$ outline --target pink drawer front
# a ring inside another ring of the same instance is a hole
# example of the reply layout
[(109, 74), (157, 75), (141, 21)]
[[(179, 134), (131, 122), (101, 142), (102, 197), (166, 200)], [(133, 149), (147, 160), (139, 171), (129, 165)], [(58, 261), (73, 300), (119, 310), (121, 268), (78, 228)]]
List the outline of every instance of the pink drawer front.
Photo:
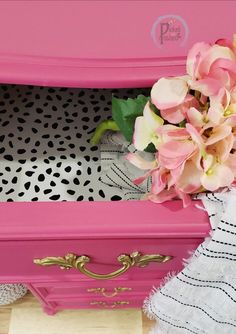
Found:
[(138, 308), (142, 307), (144, 300), (150, 293), (153, 287), (158, 288), (162, 280), (158, 279), (154, 280), (138, 281), (115, 280), (99, 282), (92, 281), (64, 282), (38, 283), (28, 284), (29, 290), (39, 299), (43, 306), (46, 313), (53, 314), (59, 310), (71, 308), (73, 309), (86, 308), (97, 308), (101, 309), (106, 308)]
[(86, 268), (94, 273), (101, 274), (106, 274), (114, 272), (122, 266), (116, 258), (121, 254), (130, 254), (135, 251), (139, 251), (142, 255), (159, 254), (172, 256), (173, 258), (167, 262), (163, 263), (151, 262), (145, 267), (132, 267), (125, 273), (119, 277), (124, 280), (131, 279), (140, 280), (144, 279), (161, 278), (170, 270), (179, 271), (182, 267), (182, 259), (188, 257), (189, 251), (194, 250), (203, 239), (196, 239), (186, 238), (180, 239), (152, 239), (116, 239), (80, 240), (64, 240), (30, 241), (12, 241), (0, 243), (0, 260), (4, 265), (4, 270), (0, 274), (0, 282), (18, 281), (27, 282), (43, 281), (47, 282), (51, 280), (79, 280), (88, 279), (85, 275), (80, 273), (77, 269), (63, 270), (58, 266), (41, 266), (34, 263), (34, 259), (41, 259), (47, 257), (62, 257), (69, 253), (73, 253), (79, 255), (86, 255), (90, 257), (90, 263), (86, 264)]
[(87, 298), (91, 299), (98, 298), (106, 299), (123, 298), (124, 295), (129, 297), (136, 296), (142, 294), (149, 294), (153, 286), (158, 287), (161, 281), (157, 279), (158, 280), (146, 281), (132, 281), (116, 280), (99, 282), (95, 281), (71, 282), (65, 282), (61, 283), (57, 282), (47, 283), (36, 283), (32, 285), (33, 289), (37, 291), (37, 292), (43, 300), (48, 301), (72, 298)]
[(48, 306), (51, 307), (54, 312), (64, 309), (81, 309), (79, 308), (86, 309), (90, 309), (92, 308), (101, 309), (134, 308), (141, 308), (146, 295), (138, 295), (140, 296), (136, 296), (130, 297), (124, 296), (121, 298), (115, 298), (111, 300), (104, 299), (100, 298), (86, 299), (80, 298), (82, 299), (77, 299), (55, 300), (48, 303)]
[[(202, 1), (137, 1), (132, 0), (120, 1), (93, 1), (67, 1), (66, 5), (61, 1), (1, 1), (0, 22), (1, 31), (7, 30), (8, 34), (2, 34), (0, 46), (0, 81), (14, 83), (58, 86), (91, 87), (118, 87), (149, 86), (162, 72), (162, 76), (173, 75), (180, 75), (185, 73), (184, 62), (188, 49), (196, 42), (200, 41), (213, 42), (219, 38), (230, 38), (235, 31), (234, 23), (235, 17), (235, 1), (204, 1), (204, 10), (202, 10)], [(168, 35), (166, 31), (162, 35), (168, 39), (161, 44), (160, 22), (171, 27)], [(219, 24), (223, 17), (227, 17), (227, 24)], [(177, 26), (171, 26), (172, 21), (177, 21)], [(212, 24), (209, 28), (209, 17)], [(197, 25), (200, 20), (201, 28)]]

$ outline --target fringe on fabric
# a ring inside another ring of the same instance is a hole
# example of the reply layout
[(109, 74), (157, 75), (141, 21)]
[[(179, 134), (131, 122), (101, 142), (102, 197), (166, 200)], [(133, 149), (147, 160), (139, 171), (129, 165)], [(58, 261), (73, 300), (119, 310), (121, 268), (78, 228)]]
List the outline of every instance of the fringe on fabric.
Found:
[(229, 193), (221, 194), (212, 194), (202, 195), (201, 198), (208, 212), (213, 230), (212, 235), (206, 239), (188, 259), (184, 261), (186, 266), (183, 271), (175, 276), (171, 274), (166, 277), (160, 287), (152, 290), (151, 295), (144, 301), (144, 311), (150, 319), (157, 319), (157, 323), (150, 334), (182, 334), (186, 333), (203, 334), (231, 334), (236, 333), (236, 219), (236, 191), (232, 189)]

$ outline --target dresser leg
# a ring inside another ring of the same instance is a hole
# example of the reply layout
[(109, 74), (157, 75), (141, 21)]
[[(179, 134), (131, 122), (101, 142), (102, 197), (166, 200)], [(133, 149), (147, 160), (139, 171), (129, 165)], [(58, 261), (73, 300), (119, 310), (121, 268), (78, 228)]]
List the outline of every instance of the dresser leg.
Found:
[(53, 315), (57, 313), (58, 312), (54, 309), (48, 306), (44, 306), (43, 308), (44, 312), (48, 315)]

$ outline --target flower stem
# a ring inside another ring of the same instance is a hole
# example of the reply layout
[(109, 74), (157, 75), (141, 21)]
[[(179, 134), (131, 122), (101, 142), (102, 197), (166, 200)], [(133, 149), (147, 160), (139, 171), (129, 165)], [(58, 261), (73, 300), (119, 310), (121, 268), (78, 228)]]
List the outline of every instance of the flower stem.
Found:
[(114, 120), (105, 120), (99, 124), (96, 129), (93, 135), (90, 140), (90, 143), (93, 145), (98, 145), (99, 141), (100, 143), (101, 138), (105, 132), (109, 130), (116, 131), (121, 131)]

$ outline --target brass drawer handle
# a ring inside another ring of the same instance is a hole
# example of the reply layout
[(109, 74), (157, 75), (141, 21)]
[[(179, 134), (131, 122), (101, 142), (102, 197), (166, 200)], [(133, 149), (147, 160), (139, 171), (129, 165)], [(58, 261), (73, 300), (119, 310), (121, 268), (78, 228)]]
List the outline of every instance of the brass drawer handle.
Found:
[(35, 259), (33, 263), (44, 266), (58, 265), (62, 269), (68, 269), (73, 268), (77, 269), (82, 273), (87, 276), (94, 279), (111, 279), (119, 276), (126, 272), (130, 268), (134, 266), (141, 267), (146, 267), (149, 263), (154, 262), (163, 263), (168, 261), (172, 259), (172, 256), (166, 255), (155, 254), (147, 255), (143, 255), (136, 251), (129, 255), (123, 254), (117, 257), (118, 262), (122, 264), (121, 268), (111, 273), (105, 274), (100, 274), (94, 273), (85, 268), (86, 264), (90, 262), (90, 257), (83, 255), (79, 256), (72, 253), (68, 253), (65, 257), (48, 257), (40, 259)]
[(111, 304), (107, 304), (106, 302), (102, 301), (94, 301), (90, 302), (90, 305), (94, 305), (106, 307), (114, 308), (118, 306), (127, 305), (129, 305), (129, 302), (127, 301), (116, 301)]
[(129, 302), (127, 301), (115, 301), (117, 302), (113, 302), (111, 307), (114, 308), (117, 306), (125, 305), (129, 305)]
[(113, 297), (117, 295), (121, 292), (130, 291), (132, 290), (132, 288), (126, 287), (117, 287), (113, 289), (113, 292), (108, 292), (107, 293), (106, 288), (93, 288), (87, 289), (87, 292), (92, 293), (99, 294), (103, 295), (103, 296), (108, 298)]
[(105, 308), (107, 305), (107, 303), (103, 301), (94, 301), (90, 302), (90, 305), (104, 306)]

